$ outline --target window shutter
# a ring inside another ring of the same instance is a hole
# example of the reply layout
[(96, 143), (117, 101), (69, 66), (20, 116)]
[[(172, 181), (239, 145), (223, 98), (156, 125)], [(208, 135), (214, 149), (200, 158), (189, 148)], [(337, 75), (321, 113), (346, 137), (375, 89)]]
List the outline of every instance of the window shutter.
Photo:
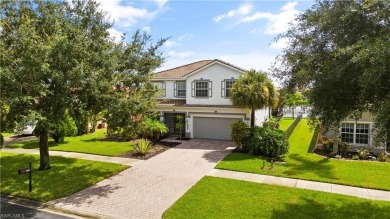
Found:
[(166, 83), (164, 82), (162, 82), (162, 88), (164, 92), (164, 98), (166, 95)]
[(191, 96), (194, 97), (195, 97), (195, 81), (192, 81), (191, 84)]
[(225, 81), (221, 81), (221, 97), (226, 97), (225, 94)]
[(174, 82), (174, 97), (177, 97), (177, 82)]
[(212, 81), (209, 81), (208, 84), (208, 96), (211, 97), (212, 97)]

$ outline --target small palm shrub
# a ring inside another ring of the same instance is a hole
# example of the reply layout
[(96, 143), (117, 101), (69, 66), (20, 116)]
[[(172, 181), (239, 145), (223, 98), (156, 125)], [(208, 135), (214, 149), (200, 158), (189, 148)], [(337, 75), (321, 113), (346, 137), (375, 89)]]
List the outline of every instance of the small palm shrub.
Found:
[(244, 148), (244, 142), (247, 137), (249, 133), (249, 128), (247, 124), (241, 121), (237, 121), (239, 122), (235, 122), (230, 125), (231, 127), (231, 136), (232, 140), (235, 144), (237, 146), (237, 150), (242, 151)]
[(181, 139), (183, 134), (184, 126), (185, 128), (184, 117), (181, 115), (176, 115), (176, 118), (175, 116), (176, 120), (175, 126), (179, 131), (179, 139)]
[(390, 157), (385, 154), (383, 151), (382, 153), (380, 153), (378, 157), (378, 161), (383, 162), (385, 162), (390, 161)]
[(163, 123), (155, 119), (150, 118), (146, 118), (144, 122), (142, 123), (141, 128), (141, 133), (142, 137), (147, 138), (159, 140), (160, 136), (165, 134), (168, 133), (168, 129), (166, 125)]
[(146, 139), (142, 138), (144, 139), (140, 139), (135, 145), (134, 148), (137, 153), (143, 156), (147, 154), (148, 152), (152, 147), (152, 143)]
[(363, 147), (358, 148), (360, 149), (356, 149), (357, 152), (360, 159), (366, 159), (369, 154), (369, 153), (370, 152)]

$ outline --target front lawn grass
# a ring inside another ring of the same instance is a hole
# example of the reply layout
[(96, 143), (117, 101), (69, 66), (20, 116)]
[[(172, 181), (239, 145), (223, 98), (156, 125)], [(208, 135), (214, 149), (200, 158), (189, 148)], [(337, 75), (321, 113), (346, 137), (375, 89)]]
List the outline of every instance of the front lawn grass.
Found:
[(4, 132), (6, 133), (0, 133), (4, 136), (2, 137), (9, 137), (15, 135), (15, 133), (10, 133)]
[[(58, 151), (66, 151), (84, 153), (101, 155), (112, 156), (116, 156), (132, 150), (133, 150), (133, 144), (129, 142), (102, 141), (98, 139), (105, 137), (105, 129), (98, 129), (93, 133), (80, 136), (70, 137), (65, 137), (65, 142), (57, 145), (53, 140), (49, 140), (49, 150)], [(38, 140), (32, 140), (34, 141), (21, 142), (10, 145), (8, 147), (12, 148), (39, 149), (39, 144)]]
[(232, 153), (225, 157), (225, 159), (218, 164), (215, 168), (230, 170), (270, 175), (302, 179), (347, 185), (361, 187), (385, 190), (390, 190), (390, 163), (383, 163), (379, 162), (340, 160), (323, 157), (308, 152), (312, 139), (315, 134), (315, 131), (310, 130), (306, 119), (303, 119), (298, 125), (289, 139), (290, 148), (288, 153), (285, 158), (286, 164), (275, 164), (273, 170), (268, 170), (269, 162), (265, 170), (260, 169), (264, 159), (256, 156), (240, 153)]
[(283, 131), (286, 131), (295, 120), (295, 118), (287, 117), (282, 117), (279, 122), (279, 129)]
[(390, 202), (369, 200), (336, 194), (292, 188), (270, 185), (259, 184), (255, 183), (230, 179), (225, 179), (206, 176), (193, 187), (163, 214), (163, 218), (276, 218), (318, 219), (339, 218), (343, 219), (354, 218), (390, 218)]
[[(73, 194), (100, 181), (128, 168), (127, 166), (116, 164), (61, 157), (50, 156), (51, 169), (46, 171), (38, 171), (39, 165), (39, 156), (35, 155), (27, 155), (1, 152), (0, 155), (1, 163), (0, 161), (1, 180), (0, 185), (1, 193), (17, 196), (44, 202)], [(32, 177), (33, 189), (31, 193), (28, 192), (28, 174), (22, 175), (18, 175), (18, 169), (28, 167), (28, 162), (32, 162)], [(111, 188), (104, 188), (108, 191)]]

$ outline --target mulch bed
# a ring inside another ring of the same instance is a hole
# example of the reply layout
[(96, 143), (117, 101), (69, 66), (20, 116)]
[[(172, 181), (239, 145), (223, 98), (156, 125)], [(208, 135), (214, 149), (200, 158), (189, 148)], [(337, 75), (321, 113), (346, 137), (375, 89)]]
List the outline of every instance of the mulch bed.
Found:
[(182, 143), (174, 142), (158, 141), (154, 143), (154, 144), (147, 154), (143, 156), (134, 151), (127, 152), (118, 156), (119, 157), (132, 158), (146, 160), (163, 152), (180, 144)]

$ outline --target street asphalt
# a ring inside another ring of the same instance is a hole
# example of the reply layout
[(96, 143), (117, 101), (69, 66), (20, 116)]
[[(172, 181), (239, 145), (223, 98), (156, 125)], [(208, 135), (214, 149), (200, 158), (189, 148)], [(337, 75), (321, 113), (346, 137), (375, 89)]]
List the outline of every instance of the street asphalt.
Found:
[(0, 219), (24, 219), (28, 218), (39, 219), (70, 219), (73, 217), (69, 217), (51, 212), (45, 211), (30, 207), (28, 207), (12, 203), (6, 202), (8, 201), (1, 200), (0, 217)]

